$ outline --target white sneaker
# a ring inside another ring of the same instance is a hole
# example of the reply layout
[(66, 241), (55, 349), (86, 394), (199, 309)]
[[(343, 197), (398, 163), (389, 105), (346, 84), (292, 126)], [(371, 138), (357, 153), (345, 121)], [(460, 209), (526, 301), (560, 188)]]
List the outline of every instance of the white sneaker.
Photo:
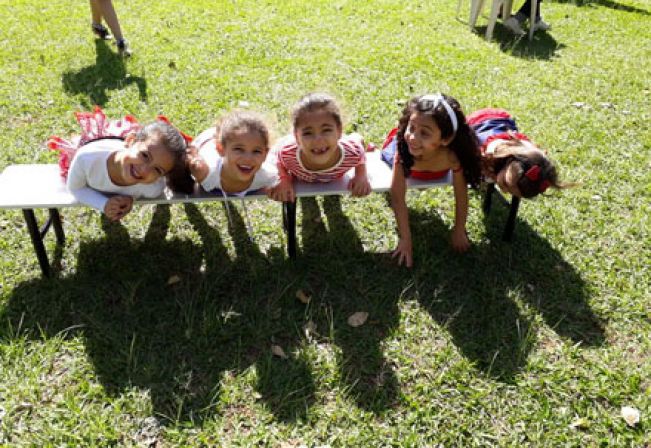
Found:
[(536, 31), (547, 31), (551, 29), (551, 25), (545, 22), (541, 19), (537, 20), (533, 26), (534, 33)]
[(503, 25), (515, 35), (519, 36), (523, 36), (527, 33), (523, 30), (520, 23), (515, 16), (511, 16), (511, 17), (504, 21)]

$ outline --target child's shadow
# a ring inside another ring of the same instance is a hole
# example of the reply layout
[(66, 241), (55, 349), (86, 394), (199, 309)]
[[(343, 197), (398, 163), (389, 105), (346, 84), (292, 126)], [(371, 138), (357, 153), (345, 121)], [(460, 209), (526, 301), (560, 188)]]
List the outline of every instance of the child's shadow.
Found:
[[(273, 413), (283, 419), (289, 420), (305, 415), (314, 394), (312, 378), (305, 364), (300, 361), (270, 359), (269, 341), (275, 333), (287, 333), (286, 328), (278, 329), (278, 322), (269, 323), (268, 294), (278, 294), (277, 281), (283, 269), (272, 265), (266, 272), (258, 269), (262, 261), (254, 259), (252, 246), (237, 249), (238, 254), (247, 253), (246, 260), (230, 259), (218, 233), (210, 227), (195, 207), (186, 205), (188, 216), (204, 244), (199, 246), (189, 240), (166, 239), (170, 218), (169, 207), (158, 206), (144, 240), (131, 240), (124, 226), (104, 220), (105, 238), (81, 243), (76, 274), (68, 278), (38, 279), (18, 285), (9, 298), (0, 318), (34, 338), (48, 338), (60, 334), (83, 337), (85, 348), (98, 379), (109, 394), (119, 395), (134, 387), (147, 390), (151, 397), (154, 412), (172, 421), (183, 420), (198, 422), (210, 417), (221, 400), (223, 375), (242, 372), (256, 365), (262, 398)], [(254, 284), (250, 279), (255, 270), (259, 284)], [(237, 237), (234, 244), (249, 240)], [(242, 227), (238, 218), (236, 228)]]
[(67, 72), (62, 75), (62, 82), (65, 92), (72, 95), (85, 94), (89, 99), (81, 102), (86, 108), (90, 108), (94, 105), (104, 106), (108, 101), (107, 91), (125, 88), (134, 83), (138, 87), (140, 101), (147, 102), (147, 83), (144, 78), (131, 75), (127, 73), (124, 60), (112, 50), (104, 40), (95, 39), (96, 51), (96, 61), (94, 65), (89, 65), (75, 72)]
[[(394, 407), (399, 395), (399, 385), (394, 372), (383, 353), (381, 342), (398, 324), (398, 299), (401, 292), (400, 283), (395, 268), (383, 255), (365, 253), (360, 240), (349, 220), (343, 213), (340, 196), (325, 196), (323, 200), (323, 208), (328, 228), (321, 214), (318, 202), (313, 198), (300, 198), (302, 216), (302, 253), (297, 264), (313, 296), (310, 312), (319, 334), (325, 337), (339, 348), (337, 363), (344, 387), (360, 406), (374, 412), (380, 412)], [(352, 327), (347, 320), (355, 312), (368, 312), (368, 320), (360, 327)]]
[[(510, 382), (527, 362), (528, 355), (541, 336), (534, 322), (523, 314), (531, 307), (540, 314), (546, 325), (563, 338), (589, 345), (601, 345), (604, 340), (604, 325), (589, 307), (587, 287), (580, 276), (547, 241), (543, 239), (522, 220), (517, 220), (515, 241), (510, 244), (501, 242), (500, 234), (505, 216), (496, 216), (500, 223), (489, 228), (491, 239), (498, 242), (475, 244), (467, 254), (455, 255), (449, 247), (449, 227), (436, 215), (411, 211), (410, 215), (417, 263), (415, 288), (421, 302), (435, 320), (445, 326), (462, 353), (479, 368), (492, 376)], [(523, 299), (519, 305), (515, 302), (519, 296)]]

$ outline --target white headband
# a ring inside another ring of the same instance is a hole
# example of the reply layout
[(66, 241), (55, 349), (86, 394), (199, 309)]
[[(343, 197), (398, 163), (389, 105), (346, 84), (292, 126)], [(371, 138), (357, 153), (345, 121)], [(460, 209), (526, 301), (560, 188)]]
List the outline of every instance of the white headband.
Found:
[(433, 101), (435, 108), (438, 104), (442, 104), (446, 111), (450, 119), (452, 125), (453, 131), (453, 136), (457, 133), (458, 127), (458, 123), (456, 115), (453, 109), (441, 94), (437, 93), (438, 94), (430, 94), (422, 96), (419, 100)]

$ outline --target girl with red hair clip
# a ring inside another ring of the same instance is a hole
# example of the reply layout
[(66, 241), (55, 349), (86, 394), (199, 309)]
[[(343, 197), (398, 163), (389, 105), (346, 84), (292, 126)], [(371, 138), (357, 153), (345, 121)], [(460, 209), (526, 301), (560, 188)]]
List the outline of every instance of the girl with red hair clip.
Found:
[(537, 146), (525, 135), (519, 132), (514, 119), (507, 111), (500, 109), (488, 108), (479, 110), (468, 115), (467, 120), (468, 125), (474, 130), (481, 145), (481, 156), (482, 174), (485, 180), (490, 183), (496, 183), (502, 191), (517, 197), (532, 198), (544, 192), (550, 187), (559, 189), (571, 186), (572, 184), (561, 183), (558, 179), (556, 167), (543, 151)]

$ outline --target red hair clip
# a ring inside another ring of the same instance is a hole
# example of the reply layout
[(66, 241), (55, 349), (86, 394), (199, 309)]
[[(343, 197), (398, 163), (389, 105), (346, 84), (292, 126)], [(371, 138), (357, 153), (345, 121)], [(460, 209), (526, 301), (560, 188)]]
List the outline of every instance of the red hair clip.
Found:
[(547, 189), (551, 184), (549, 180), (542, 180), (544, 181), (540, 182), (539, 188), (539, 192), (542, 193), (546, 191)]
[(539, 179), (540, 175), (540, 170), (541, 172), (540, 166), (536, 165), (535, 165), (530, 168), (530, 169), (526, 171), (525, 175), (528, 179), (532, 181), (536, 181)]

